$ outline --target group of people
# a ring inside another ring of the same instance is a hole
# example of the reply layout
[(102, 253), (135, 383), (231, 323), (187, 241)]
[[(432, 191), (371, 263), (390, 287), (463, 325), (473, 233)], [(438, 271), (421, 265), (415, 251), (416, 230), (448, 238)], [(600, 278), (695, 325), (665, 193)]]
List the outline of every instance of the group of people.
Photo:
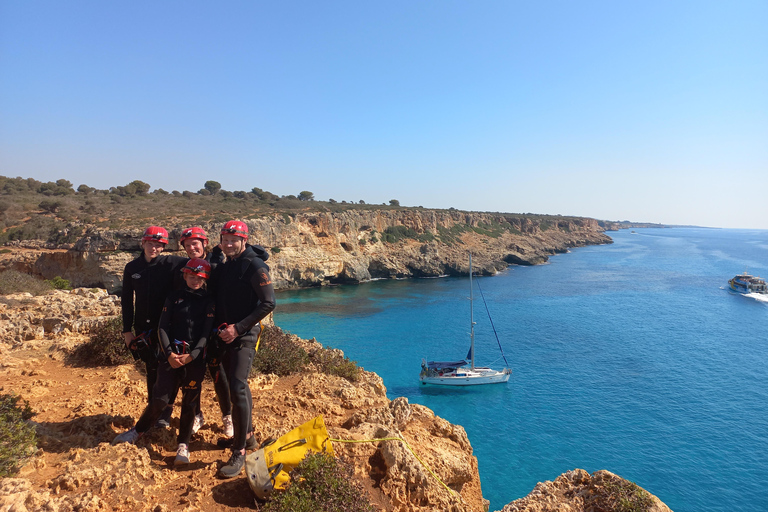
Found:
[(174, 465), (188, 464), (190, 439), (205, 423), (200, 406), (201, 384), (208, 366), (221, 410), (224, 437), (218, 445), (232, 448), (232, 456), (219, 470), (219, 477), (230, 478), (239, 475), (245, 464), (246, 449), (257, 448), (252, 423), (252, 395), (247, 381), (262, 328), (261, 322), (275, 307), (275, 296), (267, 264), (268, 254), (261, 246), (248, 244), (248, 227), (243, 221), (231, 220), (222, 227), (219, 245), (211, 249), (206, 232), (200, 226), (182, 230), (180, 243), (189, 258), (161, 254), (168, 243), (168, 231), (162, 227), (151, 226), (145, 230), (141, 242), (142, 253), (124, 267), (122, 297), (123, 335), (126, 346), (146, 364), (148, 404), (133, 428), (118, 435), (112, 444), (124, 442), (134, 443), (152, 427), (169, 427), (173, 403), (180, 387), (182, 393), (177, 452)]

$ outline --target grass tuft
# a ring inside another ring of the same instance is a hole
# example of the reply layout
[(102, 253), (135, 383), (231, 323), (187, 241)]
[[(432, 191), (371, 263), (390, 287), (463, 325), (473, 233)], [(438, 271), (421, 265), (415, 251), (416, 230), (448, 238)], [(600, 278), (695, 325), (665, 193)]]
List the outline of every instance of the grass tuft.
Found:
[(347, 357), (339, 350), (328, 347), (314, 352), (311, 358), (321, 372), (329, 375), (333, 375), (341, 377), (353, 383), (359, 380), (362, 370), (356, 363)]
[[(36, 450), (36, 437), (34, 427), (27, 421), (35, 414), (31, 409), (28, 402), (23, 400), (18, 395), (0, 394), (0, 477), (10, 477), (17, 473), (23, 464)], [(22, 404), (18, 404), (21, 399)]]
[(0, 295), (4, 295), (28, 292), (35, 296), (44, 294), (48, 292), (52, 289), (52, 285), (48, 282), (34, 277), (34, 276), (17, 271), (17, 270), (10, 269), (0, 272)]
[(53, 279), (44, 281), (47, 283), (53, 288), (57, 290), (71, 290), (72, 288), (70, 281), (63, 278), (59, 276), (55, 276)]
[[(134, 363), (134, 358), (126, 347), (122, 333), (122, 319), (118, 316), (104, 321), (91, 328), (89, 335), (89, 341), (78, 346), (67, 355), (67, 362), (75, 366), (91, 367), (112, 366)], [(143, 368), (144, 364), (139, 366)]]
[(647, 512), (654, 504), (652, 497), (649, 493), (634, 483), (627, 481), (613, 481), (604, 485), (609, 494), (601, 499), (597, 505), (599, 510), (609, 510), (615, 512)]
[(373, 512), (373, 508), (361, 486), (354, 483), (351, 467), (324, 453), (310, 454), (291, 473), (291, 484), (284, 492), (275, 494), (263, 507), (264, 512)]
[(306, 365), (309, 360), (308, 353), (294, 339), (292, 335), (276, 326), (267, 326), (262, 333), (258, 350), (255, 355), (252, 367), (257, 371), (264, 374), (275, 374), (281, 376), (285, 376), (300, 372)]

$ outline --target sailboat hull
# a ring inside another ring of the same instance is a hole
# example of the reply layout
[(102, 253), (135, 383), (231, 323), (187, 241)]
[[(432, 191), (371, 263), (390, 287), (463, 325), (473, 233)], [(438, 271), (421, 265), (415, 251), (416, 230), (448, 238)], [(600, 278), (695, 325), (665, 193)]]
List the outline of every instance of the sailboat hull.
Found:
[(421, 373), (420, 380), (422, 384), (450, 386), (464, 386), (506, 383), (509, 379), (511, 374), (511, 370), (507, 368), (500, 371), (487, 368), (475, 368), (474, 370), (462, 368), (458, 368), (457, 371), (440, 374), (440, 372), (428, 371)]

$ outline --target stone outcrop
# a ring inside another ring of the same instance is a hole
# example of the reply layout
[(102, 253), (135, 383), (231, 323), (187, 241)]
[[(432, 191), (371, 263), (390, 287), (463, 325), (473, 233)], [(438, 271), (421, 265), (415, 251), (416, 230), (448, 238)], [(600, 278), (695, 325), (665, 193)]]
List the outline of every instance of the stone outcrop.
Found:
[(0, 353), (8, 348), (22, 346), (26, 341), (43, 340), (54, 335), (64, 335), (87, 332), (95, 324), (120, 313), (120, 305), (119, 298), (109, 294), (103, 289), (78, 288), (70, 291), (55, 290), (46, 295), (36, 296), (26, 293), (3, 296), (0, 302)]
[[(251, 240), (270, 251), (271, 276), (278, 289), (314, 286), (341, 283), (358, 283), (380, 278), (431, 277), (468, 274), (467, 253), (472, 252), (476, 272), (491, 275), (509, 264), (532, 265), (545, 263), (549, 256), (580, 246), (612, 243), (596, 220), (587, 218), (529, 217), (487, 213), (432, 210), (351, 210), (340, 212), (323, 212), (275, 215), (246, 220), (252, 234)], [(32, 244), (16, 243), (10, 246), (20, 248), (0, 257), (0, 269), (12, 268), (50, 278), (61, 276), (76, 286), (101, 286), (111, 291), (120, 287), (123, 266), (139, 252), (140, 231), (92, 231), (67, 249), (53, 249)], [(168, 252), (179, 251), (178, 238), (183, 226), (168, 226), (170, 230)], [(214, 240), (220, 225), (204, 225)]]
[(670, 512), (669, 508), (655, 496), (626, 480), (608, 471), (602, 470), (590, 474), (582, 469), (575, 469), (561, 475), (553, 481), (539, 482), (528, 496), (514, 501), (505, 506), (500, 512), (579, 512), (625, 510), (633, 510), (645, 512)]

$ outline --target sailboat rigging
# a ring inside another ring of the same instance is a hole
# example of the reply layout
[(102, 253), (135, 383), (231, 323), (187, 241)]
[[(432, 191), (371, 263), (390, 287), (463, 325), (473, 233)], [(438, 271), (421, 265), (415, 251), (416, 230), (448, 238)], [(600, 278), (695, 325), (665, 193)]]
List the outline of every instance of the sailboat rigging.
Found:
[[(475, 367), (475, 342), (473, 301), (474, 301), (472, 272), (472, 258), (470, 253), (469, 257), (470, 311), (470, 349), (465, 359), (457, 361), (428, 361), (422, 360), (422, 369), (419, 377), (422, 384), (462, 386), (501, 383), (505, 383), (510, 379), (511, 371), (502, 350), (501, 352), (506, 365), (502, 370), (495, 370), (488, 367)], [(501, 345), (481, 289), (479, 288), (495, 335), (501, 351)]]

